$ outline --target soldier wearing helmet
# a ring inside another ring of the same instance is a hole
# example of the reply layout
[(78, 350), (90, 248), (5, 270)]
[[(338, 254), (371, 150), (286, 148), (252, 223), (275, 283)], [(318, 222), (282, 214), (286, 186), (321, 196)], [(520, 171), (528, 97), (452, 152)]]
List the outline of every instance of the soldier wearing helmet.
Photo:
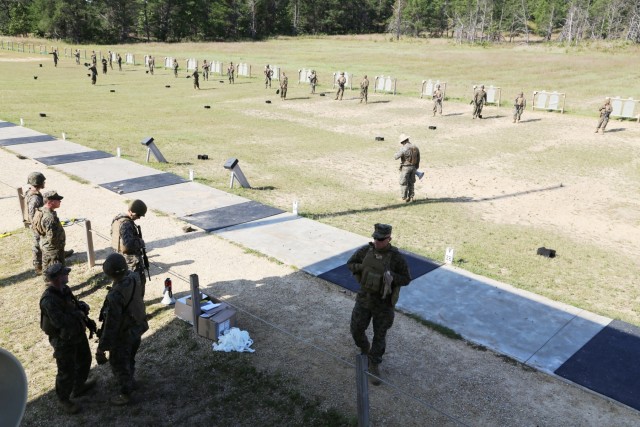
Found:
[(311, 94), (315, 94), (315, 91), (318, 81), (317, 75), (315, 70), (311, 70), (311, 72), (309, 76), (309, 80), (311, 88)]
[(521, 116), (523, 112), (526, 107), (526, 99), (524, 96), (523, 92), (520, 92), (514, 101), (514, 108), (513, 123), (519, 123)]
[(444, 93), (440, 88), (440, 84), (437, 84), (434, 91), (433, 92), (432, 96), (433, 102), (433, 116), (436, 116), (436, 112), (438, 112), (441, 116), (442, 114), (442, 103), (444, 95)]
[(345, 74), (344, 72), (340, 72), (340, 77), (335, 81), (338, 85), (338, 90), (336, 94), (335, 100), (342, 100), (345, 88), (346, 80)]
[(139, 273), (142, 284), (142, 293), (144, 297), (144, 289), (146, 282), (144, 271), (144, 264), (141, 251), (145, 248), (145, 244), (134, 221), (146, 215), (147, 207), (143, 201), (136, 199), (129, 204), (128, 209), (126, 213), (118, 214), (112, 221), (111, 235), (112, 239), (112, 248), (125, 257), (129, 270)]
[[(131, 399), (131, 392), (136, 389), (135, 374), (135, 357), (141, 342), (141, 336), (149, 329), (146, 319), (146, 313), (143, 298), (144, 285), (141, 280), (142, 275), (129, 270), (127, 260), (120, 254), (115, 253), (108, 256), (103, 265), (103, 271), (114, 282), (106, 297), (99, 318), (103, 322), (95, 360), (100, 364), (104, 364), (108, 360), (119, 388), (118, 392), (109, 401), (114, 405), (119, 406), (128, 404)], [(109, 359), (104, 352), (109, 352)]]
[(271, 69), (269, 64), (267, 64), (264, 71), (265, 79), (265, 89), (270, 88), (271, 88), (271, 82), (273, 74), (273, 70)]
[[(27, 218), (24, 219), (25, 225), (31, 227), (34, 215), (37, 209), (42, 208), (44, 202), (41, 190), (45, 188), (45, 176), (39, 172), (32, 172), (28, 177), (28, 183), (30, 186), (24, 197), (27, 209)], [(42, 251), (40, 245), (40, 236), (36, 231), (32, 230), (33, 239), (32, 242), (33, 265), (36, 273), (38, 275), (42, 274)]]
[(484, 85), (481, 85), (480, 88), (475, 91), (473, 99), (471, 102), (472, 105), (474, 105), (473, 118), (474, 119), (477, 117), (482, 120), (482, 110), (484, 105), (487, 101), (487, 95), (484, 89)]
[(595, 133), (597, 133), (601, 129), (603, 135), (608, 122), (610, 115), (612, 111), (612, 107), (611, 102), (609, 97), (607, 97), (603, 106), (599, 108), (600, 117)]

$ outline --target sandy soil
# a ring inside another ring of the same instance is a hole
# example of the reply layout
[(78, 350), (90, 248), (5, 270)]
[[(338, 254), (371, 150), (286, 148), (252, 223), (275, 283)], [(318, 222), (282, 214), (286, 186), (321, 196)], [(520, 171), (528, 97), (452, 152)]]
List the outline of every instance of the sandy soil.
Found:
[[(170, 217), (151, 213), (141, 221), (149, 251), (154, 278), (147, 286), (147, 299), (160, 299), (164, 277), (171, 271), (176, 294), (190, 289), (186, 279), (192, 273), (198, 273), (202, 288), (230, 302), (239, 309), (239, 327), (248, 331), (255, 342), (253, 360), (260, 369), (283, 372), (298, 379), (307, 394), (320, 396), (326, 404), (354, 414), (356, 410), (354, 370), (356, 351), (349, 334), (348, 323), (355, 296), (341, 288), (251, 253), (229, 242), (202, 232), (184, 234), (181, 222)], [(640, 415), (635, 411), (552, 376), (530, 370), (491, 352), (435, 333), (409, 317), (398, 315), (388, 338), (388, 347), (381, 373), (388, 384), (370, 388), (371, 424), (380, 426), (503, 425), (535, 426), (548, 425), (604, 425), (631, 426), (640, 424)], [(94, 240), (99, 260), (107, 254), (110, 218), (125, 208), (124, 198), (95, 186), (81, 184), (32, 160), (20, 160), (5, 150), (0, 151), (0, 231), (15, 230), (21, 226), (15, 188), (23, 184), (29, 171), (40, 170), (47, 175), (47, 189), (56, 189), (65, 196), (59, 214), (61, 218), (88, 218), (97, 234)], [(508, 184), (505, 177), (489, 178), (479, 164), (477, 171), (453, 170), (459, 180), (433, 174), (430, 194), (449, 195), (460, 190), (475, 198), (495, 196), (496, 189)], [(517, 206), (507, 197), (488, 204), (477, 204), (478, 213), (497, 221), (528, 221), (542, 223), (547, 220), (537, 195), (533, 193), (525, 204), (520, 200)], [(569, 199), (550, 191), (555, 203), (566, 202), (567, 212), (583, 208), (587, 194), (597, 189), (612, 197), (617, 194), (587, 183)], [(586, 239), (599, 239), (600, 235), (593, 223), (600, 213), (594, 212), (591, 218), (565, 218)], [(67, 228), (68, 246), (81, 253), (74, 262), (83, 262), (85, 247), (84, 228), (80, 224)], [(626, 238), (637, 236), (638, 231), (614, 224), (607, 225)], [(154, 320), (147, 337), (163, 329), (164, 325)], [(147, 375), (161, 375), (153, 366), (147, 366)], [(473, 175), (479, 184), (469, 185), (469, 174)], [(625, 208), (622, 216), (639, 215)], [(32, 367), (27, 376), (36, 376), (37, 367)], [(83, 270), (86, 265), (79, 263), (74, 268)], [(630, 249), (637, 250), (638, 238)], [(509, 182), (511, 188), (517, 188), (517, 183)]]

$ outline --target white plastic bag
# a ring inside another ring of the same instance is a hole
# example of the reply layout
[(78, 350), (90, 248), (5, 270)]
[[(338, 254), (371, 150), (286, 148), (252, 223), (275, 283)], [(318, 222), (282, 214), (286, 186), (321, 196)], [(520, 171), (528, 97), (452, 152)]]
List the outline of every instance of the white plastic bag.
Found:
[(256, 350), (250, 348), (254, 341), (249, 337), (249, 333), (246, 331), (242, 331), (235, 327), (233, 327), (222, 334), (219, 338), (218, 343), (213, 343), (212, 347), (214, 351), (222, 351), (229, 352), (233, 351), (242, 352), (248, 352), (252, 353)]

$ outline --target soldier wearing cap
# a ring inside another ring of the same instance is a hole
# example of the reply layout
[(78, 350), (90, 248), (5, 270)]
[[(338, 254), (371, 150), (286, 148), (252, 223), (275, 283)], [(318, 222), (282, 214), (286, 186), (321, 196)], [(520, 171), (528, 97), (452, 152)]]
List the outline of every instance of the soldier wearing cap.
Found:
[(526, 107), (526, 99), (524, 96), (523, 92), (520, 92), (514, 101), (514, 110), (513, 123), (519, 123), (521, 116), (523, 112)]
[(346, 82), (345, 73), (341, 71), (339, 79), (337, 79), (338, 89), (335, 100), (342, 100), (344, 92)]
[(608, 122), (610, 115), (612, 111), (612, 107), (611, 102), (609, 97), (607, 97), (603, 106), (599, 110), (600, 116), (597, 127), (594, 133), (599, 133), (597, 132), (601, 129), (603, 135)]
[[(28, 183), (30, 186), (24, 197), (27, 210), (27, 217), (25, 220), (25, 224), (31, 227), (36, 210), (40, 208), (45, 204), (41, 190), (45, 188), (45, 176), (39, 172), (32, 172), (28, 177)], [(36, 274), (38, 275), (42, 274), (42, 251), (40, 245), (40, 234), (32, 229), (33, 241), (32, 249), (33, 259), (33, 264)]]
[(282, 77), (280, 81), (280, 95), (282, 100), (285, 100), (286, 98), (287, 91), (288, 87), (288, 78), (284, 72), (283, 71), (282, 76)]
[(129, 270), (136, 272), (140, 275), (142, 286), (142, 293), (143, 297), (146, 281), (142, 251), (145, 247), (145, 243), (135, 223), (135, 221), (144, 216), (147, 211), (147, 206), (143, 201), (136, 199), (129, 204), (127, 213), (118, 214), (112, 221), (111, 228), (112, 248), (125, 257)]
[(135, 358), (141, 342), (141, 337), (148, 329), (143, 294), (144, 288), (139, 274), (129, 270), (125, 258), (119, 254), (111, 254), (106, 259), (103, 265), (103, 270), (106, 275), (113, 280), (113, 284), (106, 297), (101, 311), (100, 318), (103, 322), (96, 357), (96, 361), (100, 364), (106, 363), (107, 359), (105, 352), (109, 352), (108, 360), (111, 366), (113, 374), (119, 386), (118, 393), (110, 399), (111, 403), (116, 406), (125, 405), (130, 402), (132, 391), (138, 387), (134, 379), (135, 371)]
[(66, 234), (55, 210), (59, 208), (63, 197), (54, 190), (43, 193), (43, 199), (44, 205), (40, 208), (35, 210), (32, 220), (32, 229), (40, 235), (40, 241), (42, 252), (42, 268), (46, 270), (48, 267), (57, 262), (65, 266), (65, 252)]
[(487, 101), (487, 95), (484, 89), (484, 85), (481, 85), (480, 88), (475, 91), (473, 99), (471, 103), (474, 105), (473, 118), (474, 119), (477, 117), (482, 120), (482, 110), (484, 105)]
[(68, 413), (74, 414), (80, 411), (80, 406), (69, 398), (82, 396), (96, 384), (95, 379), (88, 379), (91, 363), (91, 352), (85, 330), (90, 328), (95, 330), (95, 322), (88, 318), (89, 306), (75, 297), (67, 284), (70, 269), (59, 263), (54, 263), (45, 270), (44, 274), (48, 285), (40, 298), (41, 324), (41, 329), (48, 335), (49, 341), (54, 350), (53, 356), (56, 360), (57, 368), (55, 391), (63, 410)]
[[(409, 268), (404, 257), (397, 248), (391, 245), (392, 226), (378, 223), (374, 225), (373, 241), (357, 250), (347, 261), (347, 266), (354, 276), (360, 287), (352, 313), (350, 325), (350, 330), (355, 343), (360, 349), (362, 354), (367, 355), (369, 360), (369, 372), (375, 376), (370, 379), (375, 386), (380, 384), (380, 374), (379, 367), (386, 348), (386, 335), (394, 320), (394, 307), (398, 300), (401, 287), (409, 284), (411, 280)], [(370, 344), (365, 331), (373, 320), (373, 339)]]
[(442, 114), (442, 108), (443, 96), (444, 96), (443, 92), (440, 88), (440, 84), (437, 84), (434, 91), (433, 92), (432, 96), (433, 102), (433, 116), (436, 116), (436, 112), (438, 112), (441, 116)]
[(364, 102), (366, 105), (368, 102), (368, 93), (369, 81), (367, 77), (367, 75), (366, 74), (360, 84), (360, 94), (361, 100), (360, 98), (360, 103)]
[(402, 148), (395, 154), (394, 159), (401, 159), (400, 170), (400, 183), (402, 200), (408, 203), (414, 199), (414, 186), (416, 179), (416, 171), (418, 170), (420, 162), (420, 152), (418, 148), (409, 142), (409, 135), (401, 134), (399, 138), (399, 143), (402, 144)]

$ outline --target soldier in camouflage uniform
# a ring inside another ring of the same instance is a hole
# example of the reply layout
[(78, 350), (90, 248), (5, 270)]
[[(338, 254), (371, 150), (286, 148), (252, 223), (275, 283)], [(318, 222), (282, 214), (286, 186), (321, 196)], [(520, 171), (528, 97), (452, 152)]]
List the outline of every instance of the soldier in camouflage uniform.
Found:
[(193, 79), (193, 83), (194, 89), (200, 89), (199, 86), (199, 72), (197, 68), (197, 66), (192, 75)]
[(440, 88), (440, 84), (437, 84), (435, 90), (434, 90), (432, 95), (433, 103), (433, 116), (436, 116), (436, 112), (438, 112), (441, 116), (442, 114), (442, 108), (443, 96), (444, 96), (442, 91)]
[(234, 81), (235, 69), (233, 62), (231, 62), (229, 66), (227, 71), (229, 82), (230, 84), (234, 84), (235, 80)]
[(470, 103), (474, 105), (473, 119), (478, 118), (482, 119), (482, 110), (484, 105), (487, 101), (487, 95), (484, 89), (484, 85), (481, 85), (479, 89), (475, 91), (473, 101)]
[(526, 107), (526, 100), (523, 94), (523, 92), (520, 92), (518, 96), (515, 98), (514, 103), (514, 110), (513, 123), (519, 123), (521, 116), (523, 112)]
[[(410, 283), (411, 277), (407, 262), (399, 250), (391, 245), (391, 238), (392, 226), (385, 224), (375, 224), (372, 236), (374, 241), (356, 251), (347, 262), (347, 266), (354, 276), (360, 287), (352, 313), (350, 325), (350, 330), (356, 345), (360, 348), (362, 354), (368, 355), (369, 363), (369, 372), (375, 376), (370, 379), (375, 386), (380, 384), (380, 374), (378, 366), (381, 362), (386, 349), (386, 335), (394, 320), (394, 308), (399, 298), (400, 288)], [(373, 339), (371, 345), (367, 337), (366, 330), (373, 319)]]
[(125, 257), (129, 270), (137, 272), (141, 276), (142, 293), (143, 297), (146, 283), (145, 268), (141, 250), (145, 247), (145, 243), (137, 229), (134, 221), (144, 216), (147, 211), (147, 206), (142, 200), (135, 200), (129, 204), (127, 213), (119, 214), (112, 220), (111, 236), (112, 240), (112, 248)]
[(416, 172), (419, 167), (420, 161), (420, 152), (418, 148), (409, 142), (409, 135), (401, 134), (398, 141), (402, 144), (402, 148), (395, 154), (394, 159), (401, 159), (400, 172), (401, 199), (408, 203), (412, 201), (414, 197), (414, 186), (416, 179)]
[(57, 366), (57, 372), (55, 386), (55, 391), (63, 410), (70, 414), (74, 414), (80, 411), (80, 407), (69, 399), (72, 397), (79, 397), (95, 386), (95, 379), (88, 379), (91, 363), (91, 352), (86, 334), (85, 329), (95, 330), (96, 324), (88, 317), (89, 306), (75, 297), (67, 284), (70, 269), (59, 263), (54, 263), (44, 272), (48, 285), (40, 298), (41, 324), (41, 329), (48, 335), (49, 341), (54, 350), (54, 356)]
[(125, 405), (130, 402), (131, 394), (137, 387), (134, 377), (135, 373), (135, 358), (141, 342), (141, 337), (148, 327), (143, 296), (144, 287), (140, 275), (136, 272), (128, 270), (127, 262), (121, 254), (111, 254), (106, 259), (103, 265), (103, 272), (113, 280), (113, 285), (106, 297), (102, 308), (100, 317), (103, 322), (102, 330), (96, 354), (96, 361), (100, 364), (106, 363), (107, 359), (105, 352), (109, 352), (109, 360), (113, 374), (119, 386), (119, 392), (109, 400), (115, 406)]
[(207, 61), (206, 58), (203, 63), (203, 78), (205, 81), (209, 81), (208, 80), (210, 65)]
[(280, 81), (280, 95), (282, 100), (286, 99), (287, 90), (288, 86), (288, 78), (284, 72), (283, 71), (282, 76), (282, 77)]
[(346, 80), (345, 75), (344, 77), (344, 72), (341, 72), (339, 78), (337, 79), (338, 89), (335, 100), (342, 100), (345, 88)]
[(310, 75), (309, 76), (309, 80), (311, 88), (311, 94), (315, 94), (315, 91), (318, 80), (315, 70), (312, 70)]
[(360, 103), (364, 102), (366, 105), (368, 102), (368, 93), (369, 81), (367, 77), (367, 75), (365, 75), (361, 83), (360, 84), (360, 96), (361, 98)]
[(65, 248), (66, 237), (64, 229), (55, 211), (59, 207), (63, 198), (54, 190), (43, 193), (43, 198), (44, 204), (42, 208), (36, 209), (33, 218), (32, 229), (39, 233), (42, 252), (42, 268), (45, 270), (54, 263), (58, 262), (65, 266)]
[[(43, 197), (41, 191), (45, 186), (45, 177), (42, 173), (34, 172), (28, 176), (28, 182), (30, 186), (24, 196), (27, 209), (27, 217), (25, 221), (30, 227), (33, 222), (33, 218), (36, 210), (43, 207), (44, 203)], [(33, 264), (36, 274), (38, 275), (42, 274), (42, 251), (40, 245), (40, 234), (32, 229), (33, 241), (32, 249), (33, 257)]]
[(603, 134), (608, 123), (610, 115), (612, 111), (612, 107), (611, 102), (609, 97), (607, 97), (603, 106), (599, 108), (600, 117), (595, 133), (597, 133), (601, 129)]
[(269, 64), (267, 64), (264, 71), (265, 79), (265, 90), (268, 86), (268, 88), (271, 88), (271, 80), (273, 75), (273, 71), (270, 67)]
[(179, 65), (177, 59), (174, 58), (173, 60), (173, 64), (174, 76), (176, 78), (178, 77), (178, 73)]
[(155, 64), (155, 60), (153, 56), (149, 55), (147, 61), (150, 74), (152, 75), (154, 74)]

